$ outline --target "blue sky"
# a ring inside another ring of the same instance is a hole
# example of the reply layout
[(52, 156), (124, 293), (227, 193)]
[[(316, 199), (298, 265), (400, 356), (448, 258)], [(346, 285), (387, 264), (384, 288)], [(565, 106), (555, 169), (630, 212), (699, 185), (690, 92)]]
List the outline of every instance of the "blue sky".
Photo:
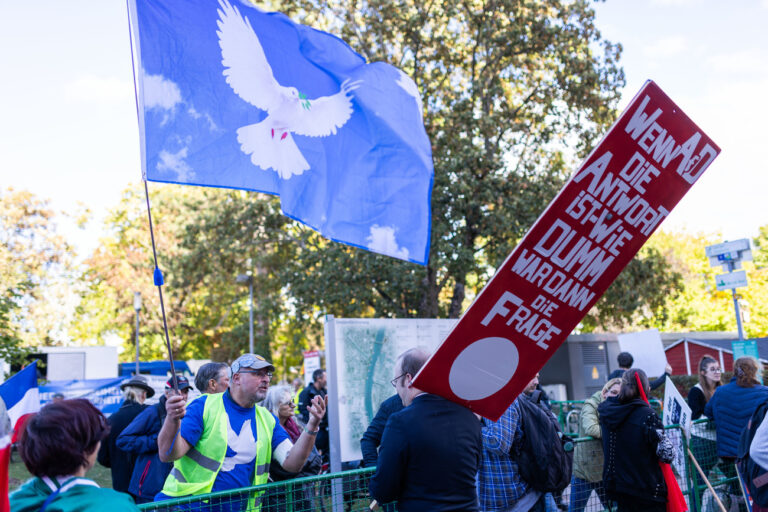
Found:
[[(43, 0), (35, 2), (3, 2), (0, 7), (0, 65), (4, 75), (0, 83), (0, 187), (27, 188), (40, 197), (51, 199), (53, 208), (73, 212), (85, 204), (94, 212), (96, 222), (85, 232), (78, 232), (62, 219), (66, 234), (82, 254), (96, 246), (99, 222), (108, 208), (116, 204), (125, 185), (140, 182), (139, 142), (133, 91), (126, 5), (119, 0), (71, 0), (67, 2)], [(649, 77), (654, 80), (724, 151), (663, 224), (661, 229), (718, 232), (731, 239), (755, 235), (760, 224), (768, 224), (768, 165), (762, 155), (764, 122), (768, 117), (768, 32), (764, 29), (768, 16), (768, 0), (744, 0), (729, 2), (710, 0), (613, 0), (596, 4), (598, 26), (606, 38), (624, 45), (622, 63), (628, 80), (622, 107)]]

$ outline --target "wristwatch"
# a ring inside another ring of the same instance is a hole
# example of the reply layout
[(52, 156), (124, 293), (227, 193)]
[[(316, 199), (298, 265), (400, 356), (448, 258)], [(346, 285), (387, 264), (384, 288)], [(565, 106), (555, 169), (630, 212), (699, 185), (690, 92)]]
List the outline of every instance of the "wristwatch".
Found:
[(304, 432), (312, 436), (316, 436), (319, 432), (319, 428), (318, 426), (318, 430), (313, 430), (315, 431), (309, 430), (305, 425)]

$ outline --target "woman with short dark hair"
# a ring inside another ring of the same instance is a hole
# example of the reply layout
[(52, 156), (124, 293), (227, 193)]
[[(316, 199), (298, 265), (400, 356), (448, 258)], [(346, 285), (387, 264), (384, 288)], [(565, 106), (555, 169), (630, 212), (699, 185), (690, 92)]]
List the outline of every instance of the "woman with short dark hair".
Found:
[(138, 510), (130, 496), (110, 489), (102, 489), (94, 482), (83, 477), (95, 463), (99, 446), (109, 433), (109, 427), (103, 414), (84, 398), (52, 402), (44, 407), (27, 421), (19, 443), (19, 453), (27, 469), (35, 476), (9, 496), (11, 509), (17, 512), (45, 511), (50, 512), (108, 510), (112, 512), (134, 511)]
[[(646, 396), (651, 392), (646, 374), (641, 369), (629, 369), (623, 374), (618, 397), (607, 397), (598, 407), (604, 453), (603, 482), (608, 497), (617, 502), (619, 512), (641, 511), (646, 512), (666, 512), (667, 489), (659, 463), (658, 446), (664, 435), (662, 421), (649, 405), (643, 400), (638, 383), (638, 377)], [(662, 462), (670, 462), (673, 454), (664, 452)]]

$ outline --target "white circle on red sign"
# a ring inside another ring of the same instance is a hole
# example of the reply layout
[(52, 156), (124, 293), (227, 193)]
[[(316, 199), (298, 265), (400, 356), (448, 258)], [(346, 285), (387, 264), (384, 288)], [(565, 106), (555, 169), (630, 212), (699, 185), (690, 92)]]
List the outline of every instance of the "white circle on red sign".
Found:
[(519, 353), (514, 343), (507, 339), (500, 337), (488, 337), (476, 341), (465, 348), (453, 362), (449, 375), (449, 384), (453, 393), (460, 398), (466, 400), (477, 400), (485, 398), (497, 392), (507, 384), (514, 374), (518, 366), (519, 360)]

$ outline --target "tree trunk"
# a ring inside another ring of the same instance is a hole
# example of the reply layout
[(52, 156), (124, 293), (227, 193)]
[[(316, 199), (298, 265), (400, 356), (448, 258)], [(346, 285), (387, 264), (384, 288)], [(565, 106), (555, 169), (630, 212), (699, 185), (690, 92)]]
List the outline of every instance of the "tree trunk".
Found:
[(428, 265), (426, 275), (422, 281), (422, 297), (419, 309), (420, 318), (437, 318), (439, 310), (438, 307), (438, 296), (437, 275), (435, 269), (430, 265)]

